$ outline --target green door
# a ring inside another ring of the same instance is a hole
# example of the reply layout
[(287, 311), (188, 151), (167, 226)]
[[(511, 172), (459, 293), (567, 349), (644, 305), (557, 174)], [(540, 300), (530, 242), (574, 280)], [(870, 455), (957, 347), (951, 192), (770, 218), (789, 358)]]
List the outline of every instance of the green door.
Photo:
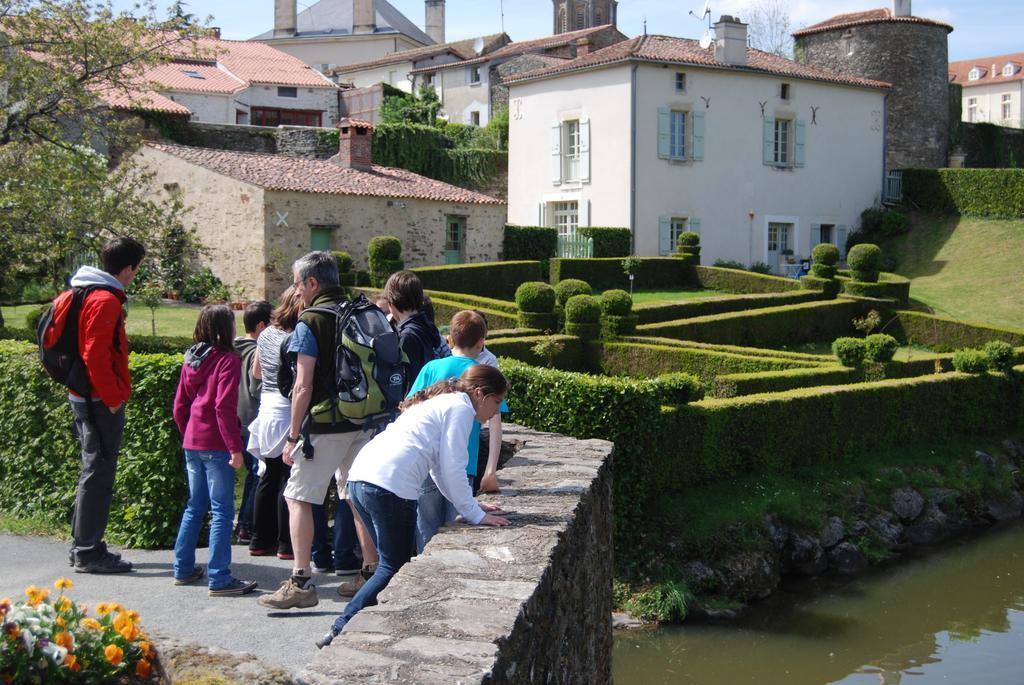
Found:
[(446, 234), (444, 252), (445, 264), (461, 264), (464, 260), (465, 234), (465, 218), (461, 217), (448, 217), (446, 224)]
[(312, 251), (330, 251), (332, 240), (332, 229), (319, 227), (311, 228), (310, 243), (310, 247)]

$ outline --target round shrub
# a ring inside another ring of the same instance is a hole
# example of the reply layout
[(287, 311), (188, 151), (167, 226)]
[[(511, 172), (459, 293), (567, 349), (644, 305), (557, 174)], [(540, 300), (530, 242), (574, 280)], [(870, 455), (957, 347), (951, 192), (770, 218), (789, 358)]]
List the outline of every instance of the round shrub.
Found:
[(28, 330), (34, 333), (37, 329), (40, 319), (49, 307), (49, 305), (41, 305), (41, 306), (31, 309), (25, 314), (25, 322)]
[(834, 244), (828, 243), (821, 243), (812, 248), (812, 260), (815, 264), (828, 265), (835, 265), (838, 261), (840, 256), (839, 249)]
[(956, 371), (964, 373), (979, 374), (986, 372), (988, 368), (988, 357), (984, 351), (976, 349), (962, 349), (954, 352), (952, 363)]
[(892, 336), (885, 334), (873, 334), (866, 337), (864, 341), (865, 349), (865, 358), (870, 361), (885, 363), (891, 361), (899, 347), (898, 341)]
[(616, 289), (604, 291), (600, 299), (601, 310), (604, 315), (625, 316), (631, 314), (633, 303), (632, 298), (626, 290)]
[(700, 236), (698, 233), (691, 231), (684, 231), (677, 237), (677, 247), (681, 249), (685, 247), (695, 247), (700, 245)]
[(524, 312), (543, 313), (549, 313), (553, 312), (556, 301), (555, 291), (548, 283), (539, 282), (525, 282), (516, 289), (515, 299), (518, 309)]
[[(601, 330), (601, 323), (588, 323), (566, 322), (565, 327), (565, 334), (572, 335), (578, 337), (584, 340), (595, 340), (600, 336)], [(576, 296), (579, 297), (587, 297), (585, 296)]]
[(340, 274), (348, 273), (352, 270), (353, 260), (350, 254), (345, 251), (332, 251), (332, 255), (335, 259), (339, 273)]
[(990, 341), (984, 346), (983, 350), (986, 356), (989, 370), (1007, 373), (1013, 368), (1015, 359), (1014, 349), (1010, 344), (1003, 341)]
[(524, 329), (534, 329), (542, 331), (546, 331), (557, 332), (560, 328), (557, 314), (553, 312), (527, 312), (521, 311), (517, 313), (517, 327)]
[(866, 353), (866, 349), (865, 340), (858, 338), (846, 337), (842, 337), (835, 340), (832, 345), (832, 349), (833, 353), (844, 366), (855, 368), (860, 367), (863, 363)]
[[(881, 260), (881, 250), (877, 245), (869, 243), (862, 243), (853, 247), (848, 254), (848, 262), (851, 268), (852, 275), (855, 280), (866, 280), (866, 282), (876, 282)], [(869, 276), (868, 280), (857, 276)], [(870, 278), (873, 273), (874, 277)]]
[(401, 242), (396, 236), (377, 236), (370, 239), (368, 246), (368, 255), (372, 261), (374, 259), (381, 260), (395, 260), (400, 259), (402, 250)]
[(566, 302), (565, 309), (565, 315), (567, 323), (586, 324), (595, 324), (599, 323), (601, 312), (601, 305), (599, 300), (595, 297), (588, 295), (575, 295)]
[(810, 268), (810, 274), (818, 278), (825, 279), (831, 279), (835, 278), (837, 270), (836, 265), (814, 262)]
[(586, 282), (580, 279), (573, 279), (569, 278), (561, 281), (554, 286), (557, 304), (564, 306), (567, 301), (572, 297), (576, 295), (591, 295), (593, 291), (590, 285)]

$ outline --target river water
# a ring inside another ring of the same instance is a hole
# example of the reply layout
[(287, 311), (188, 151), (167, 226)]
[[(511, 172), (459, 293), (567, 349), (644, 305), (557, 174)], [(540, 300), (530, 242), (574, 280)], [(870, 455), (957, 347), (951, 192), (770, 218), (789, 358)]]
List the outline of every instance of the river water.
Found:
[(841, 583), (836, 581), (812, 582), (786, 587), (738, 622), (725, 624), (696, 624), (649, 631), (625, 632), (616, 634), (613, 669), (616, 685), (700, 684), (817, 685), (840, 683), (845, 685), (912, 684), (1024, 685), (1024, 526), (1015, 526)]

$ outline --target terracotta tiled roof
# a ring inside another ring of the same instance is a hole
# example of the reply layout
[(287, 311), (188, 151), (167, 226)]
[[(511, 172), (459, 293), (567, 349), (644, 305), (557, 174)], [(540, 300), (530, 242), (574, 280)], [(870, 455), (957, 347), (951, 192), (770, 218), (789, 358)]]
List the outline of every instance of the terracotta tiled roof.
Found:
[(183, 105), (174, 101), (167, 97), (156, 92), (147, 90), (141, 90), (131, 93), (119, 91), (108, 90), (101, 93), (100, 97), (110, 106), (115, 109), (127, 111), (134, 111), (139, 110), (189, 116), (191, 115), (191, 111)]
[[(1014, 53), (953, 62), (949, 63), (950, 82), (960, 84), (964, 87), (990, 85), (994, 83), (1024, 81), (1024, 52)], [(1014, 73), (1010, 76), (1003, 76), (1002, 72), (1007, 63), (1014, 64)], [(974, 81), (969, 81), (969, 73), (976, 66), (980, 71), (980, 78)], [(995, 71), (991, 70), (993, 63), (996, 67)]]
[(355, 72), (408, 61), (414, 62), (449, 53), (461, 60), (473, 59), (477, 56), (476, 46), (478, 41), (482, 42), (482, 54), (487, 54), (510, 42), (509, 37), (503, 32), (482, 37), (417, 48), (391, 53), (378, 59), (339, 67), (332, 72), (336, 75)]
[(793, 32), (794, 37), (800, 37), (817, 33), (851, 27), (877, 23), (913, 23), (929, 25), (945, 28), (949, 32), (954, 31), (953, 27), (945, 23), (921, 17), (909, 16), (894, 16), (890, 8), (880, 8), (864, 11), (837, 15), (829, 19)]
[(531, 52), (537, 52), (564, 46), (574, 43), (580, 39), (589, 37), (598, 33), (615, 29), (611, 24), (554, 35), (534, 40), (513, 42), (488, 54), (472, 59), (414, 70), (410, 73), (423, 73), (484, 63), (493, 59), (508, 58)]
[(207, 63), (176, 61), (159, 65), (146, 72), (146, 79), (158, 85), (161, 89), (205, 93), (232, 94), (247, 88), (249, 84), (217, 66)]
[(605, 48), (562, 64), (523, 73), (507, 79), (507, 83), (543, 78), (628, 61), (662, 62), (720, 68), (767, 74), (869, 88), (890, 88), (889, 83), (837, 74), (750, 48), (747, 52), (747, 65), (739, 66), (716, 61), (714, 45), (704, 50), (695, 40), (646, 34)]
[(272, 154), (248, 153), (152, 143), (148, 146), (214, 172), (273, 191), (288, 191), (319, 194), (367, 196), (409, 199), (419, 199), (462, 204), (478, 204), (499, 205), (504, 204), (501, 200), (397, 168), (373, 166), (368, 170), (341, 167), (329, 161), (296, 158)]
[[(238, 78), (250, 84), (254, 83), (304, 87), (335, 88), (334, 84), (297, 58), (263, 43), (248, 41), (237, 41), (209, 38), (203, 38), (196, 41), (196, 45), (202, 54), (211, 56), (219, 65)], [(189, 57), (183, 56), (186, 61)]]

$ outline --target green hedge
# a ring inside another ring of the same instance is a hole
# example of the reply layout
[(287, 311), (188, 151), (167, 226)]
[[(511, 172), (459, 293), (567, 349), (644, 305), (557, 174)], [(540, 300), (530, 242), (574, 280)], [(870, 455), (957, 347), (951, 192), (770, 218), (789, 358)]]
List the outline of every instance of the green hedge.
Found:
[(431, 290), (425, 290), (425, 294), (430, 296), (432, 299), (439, 298), (451, 302), (465, 304), (465, 309), (483, 309), (502, 312), (513, 315), (518, 311), (514, 301), (483, 297), (479, 296), (460, 293)]
[(801, 286), (798, 280), (771, 275), (760, 274), (748, 271), (710, 266), (696, 266), (696, 274), (700, 285), (705, 288), (720, 290), (732, 293), (776, 293), (799, 290)]
[[(0, 448), (0, 509), (11, 514), (37, 516), (57, 524), (69, 521), (80, 467), (79, 444), (71, 432), (72, 419), (65, 389), (46, 378), (32, 345), (7, 341), (0, 343), (0, 429), (5, 437)], [(107, 533), (111, 543), (134, 547), (168, 547), (173, 544), (187, 497), (187, 483), (181, 455), (181, 438), (173, 421), (170, 410), (181, 367), (180, 355), (132, 355), (130, 361), (134, 392), (125, 412), (127, 419)]]
[(787, 305), (828, 299), (825, 294), (817, 291), (800, 290), (782, 293), (763, 293), (720, 297), (667, 304), (658, 304), (638, 305), (634, 310), (641, 324), (657, 323), (701, 316)]
[(787, 370), (810, 367), (812, 363), (804, 361), (765, 357), (750, 356), (720, 351), (616, 341), (604, 343), (599, 360), (599, 370), (606, 375), (651, 378), (670, 372), (685, 372), (697, 376), (704, 382), (709, 382), (719, 375)]
[(503, 253), (504, 260), (532, 260), (539, 261), (551, 259), (556, 255), (558, 234), (557, 229), (551, 227), (506, 225), (504, 230)]
[(624, 258), (632, 254), (632, 233), (628, 228), (608, 227), (591, 227), (579, 227), (576, 233), (582, 237), (593, 239), (593, 258)]
[[(446, 326), (457, 311), (472, 309), (482, 312), (486, 317), (490, 329), (498, 329), (506, 327), (515, 328), (517, 324), (514, 303), (501, 300), (465, 295), (458, 293), (448, 293), (437, 291), (424, 291), (430, 296), (435, 312), (435, 323), (439, 326)], [(353, 289), (354, 293), (366, 295), (371, 301), (383, 291), (379, 288), (367, 287), (358, 287)]]
[(791, 369), (779, 371), (727, 374), (716, 376), (708, 385), (710, 398), (726, 398), (753, 394), (781, 392), (798, 388), (847, 384), (861, 381), (864, 375), (860, 370), (841, 366)]
[(778, 472), (888, 447), (940, 440), (958, 435), (1003, 435), (1021, 426), (1021, 377), (1011, 379), (999, 374), (973, 375), (947, 373), (917, 378), (795, 390), (782, 393), (706, 400), (678, 407), (663, 429), (679, 443), (673, 450), (680, 466), (666, 478), (675, 478), (676, 489), (692, 485), (695, 480), (707, 481), (768, 468)]
[(518, 286), (524, 282), (542, 280), (540, 263), (536, 261), (507, 261), (503, 262), (489, 262), (427, 267), (418, 267), (411, 270), (420, 278), (425, 290), (432, 290), (461, 293), (500, 299), (512, 299)]
[(995, 340), (1001, 340), (1016, 346), (1024, 346), (1024, 330), (996, 328), (982, 323), (956, 320), (951, 318), (910, 311), (898, 311), (892, 320), (884, 324), (884, 332), (889, 333), (901, 341), (925, 346), (937, 352), (950, 352), (956, 349), (982, 347), (985, 343)]
[[(622, 268), (622, 257), (594, 259), (552, 259), (550, 263), (550, 283), (555, 284), (564, 279), (574, 278), (586, 281), (597, 291), (612, 289), (629, 289), (629, 280)], [(697, 287), (692, 267), (686, 267), (678, 260), (671, 258), (639, 258), (640, 265), (633, 284), (634, 289), (657, 289)]]
[[(148, 354), (163, 354), (180, 355), (193, 344), (192, 337), (176, 336), (160, 336), (138, 335), (128, 335), (128, 347), (130, 352)], [(12, 340), (35, 343), (35, 332), (26, 328), (0, 328), (0, 340)]]
[(563, 343), (563, 349), (553, 360), (554, 368), (569, 371), (580, 371), (585, 369), (584, 344), (578, 337), (567, 335), (537, 335), (535, 330), (532, 336), (508, 338), (489, 338), (486, 342), (487, 349), (499, 357), (512, 359), (539, 367), (547, 367), (548, 359), (535, 354), (532, 349), (537, 343), (546, 340), (553, 340)]
[(999, 168), (995, 169), (908, 169), (903, 171), (902, 188), (904, 201), (924, 211), (946, 214), (954, 213), (971, 216), (1012, 219), (1024, 217), (1024, 168)]
[(837, 275), (837, 279), (841, 284), (841, 292), (853, 296), (895, 300), (902, 306), (909, 305), (911, 283), (909, 279), (895, 274), (884, 272), (880, 273), (878, 282), (871, 283), (852, 280), (850, 270), (840, 270)]
[(658, 337), (638, 336), (624, 337), (619, 342), (627, 342), (674, 347), (681, 347), (721, 352), (727, 352), (747, 356), (778, 358), (806, 362), (808, 366), (813, 365), (834, 365), (834, 357), (829, 354), (816, 354), (752, 347), (746, 347), (735, 345), (709, 343)]
[(639, 326), (638, 333), (642, 335), (661, 336), (696, 341), (738, 344), (759, 347), (771, 347), (834, 339), (855, 332), (852, 320), (863, 313), (865, 305), (856, 301), (844, 299), (834, 301), (812, 302), (693, 318)]

